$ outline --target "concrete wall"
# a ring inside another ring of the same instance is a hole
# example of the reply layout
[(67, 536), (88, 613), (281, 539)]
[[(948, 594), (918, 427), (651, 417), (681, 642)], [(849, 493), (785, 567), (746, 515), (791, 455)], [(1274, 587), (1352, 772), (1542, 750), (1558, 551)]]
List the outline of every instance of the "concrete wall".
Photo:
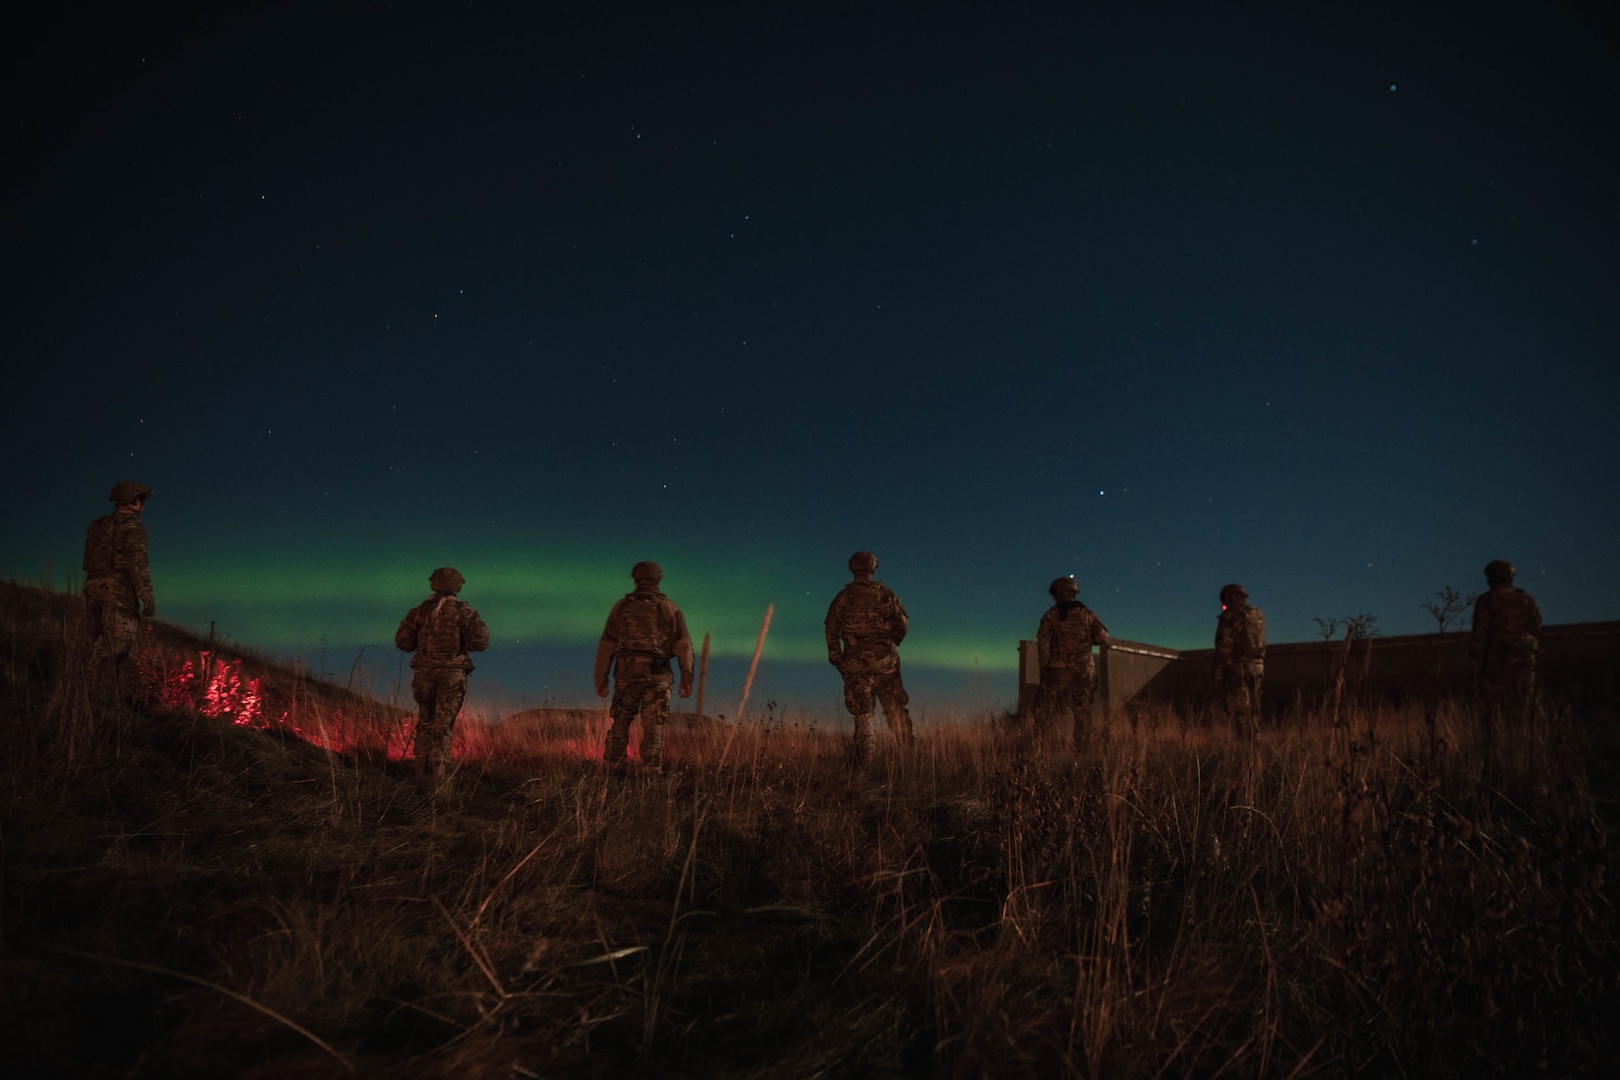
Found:
[[(1155, 684), (1181, 656), (1177, 651), (1159, 646), (1115, 639), (1097, 658), (1099, 687), (1096, 699), (1111, 711), (1121, 708), (1131, 699)], [(1019, 643), (1019, 681), (1018, 710), (1021, 715), (1029, 715), (1035, 705), (1040, 687), (1038, 644), (1034, 641), (1024, 640)]]
[(1175, 669), (1180, 661), (1180, 654), (1174, 650), (1143, 643), (1115, 640), (1102, 652), (1099, 675), (1102, 685), (1098, 696), (1110, 712), (1120, 710), (1132, 699), (1151, 697), (1162, 692), (1176, 677)]
[(1040, 686), (1040, 678), (1037, 641), (1021, 640), (1019, 644), (1019, 678), (1017, 704), (1018, 715), (1026, 717), (1031, 715), (1037, 702)]
[[(1299, 702), (1314, 703), (1331, 693), (1337, 673), (1343, 669), (1348, 691), (1394, 701), (1431, 694), (1437, 687), (1444, 693), (1462, 692), (1472, 684), (1467, 631), (1451, 633), (1378, 637), (1352, 642), (1347, 650), (1344, 640), (1274, 644), (1268, 647), (1264, 691), (1268, 709), (1285, 708)], [(1114, 640), (1099, 656), (1099, 700), (1114, 712), (1133, 702), (1166, 702), (1201, 707), (1208, 695), (1213, 675), (1213, 649), (1181, 651), (1144, 643)], [(1562, 695), (1589, 702), (1620, 702), (1620, 621), (1545, 626), (1539, 667), (1542, 684)], [(1040, 688), (1034, 641), (1020, 641), (1019, 709), (1027, 712)]]

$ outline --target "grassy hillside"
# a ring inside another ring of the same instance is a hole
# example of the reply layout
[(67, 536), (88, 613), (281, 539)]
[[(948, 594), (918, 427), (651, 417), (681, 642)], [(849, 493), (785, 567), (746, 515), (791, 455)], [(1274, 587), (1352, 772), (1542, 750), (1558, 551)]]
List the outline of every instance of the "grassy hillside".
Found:
[(1612, 717), (1572, 716), (1555, 706), (1505, 739), (1495, 766), (1484, 770), (1471, 716), (1458, 702), (1436, 708), (1434, 753), (1425, 714), (1359, 711), (1266, 734), (1253, 749), (1165, 712), (1121, 719), (1078, 760), (1059, 742), (1033, 739), (999, 718), (927, 733), (911, 756), (888, 749), (853, 771), (835, 732), (763, 723), (674, 727), (667, 778), (601, 768), (601, 717), (527, 718), (464, 739), (454, 785), (437, 795), (407, 768), (408, 718), (387, 706), (158, 626), (119, 686), (94, 665), (71, 597), (0, 585), (0, 1064), (9, 1076), (552, 1077), (1583, 1075), (1615, 1057), (1607, 1019), (1620, 1012), (1610, 847), (1616, 762)]

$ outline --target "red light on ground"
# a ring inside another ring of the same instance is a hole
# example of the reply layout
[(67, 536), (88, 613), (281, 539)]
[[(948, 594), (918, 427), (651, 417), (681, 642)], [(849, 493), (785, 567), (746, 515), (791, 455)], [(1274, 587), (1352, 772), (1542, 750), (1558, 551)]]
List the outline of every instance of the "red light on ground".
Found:
[[(262, 666), (258, 676), (245, 673), (243, 659), (224, 656), (212, 650), (176, 648), (149, 640), (136, 657), (145, 705), (156, 712), (189, 712), (252, 729), (283, 732), (334, 753), (397, 761), (413, 761), (416, 716), (375, 703), (346, 697), (341, 690)], [(458, 724), (450, 755), (458, 761), (562, 756), (600, 762), (603, 752), (601, 724), (586, 724), (583, 730), (551, 731), (532, 739), (494, 734), (490, 726), (466, 720)]]
[(295, 720), (292, 707), (277, 711), (269, 707), (262, 677), (243, 677), (243, 660), (222, 657), (203, 649), (185, 658), (153, 648), (145, 649), (136, 661), (149, 704), (163, 711), (192, 711), (211, 718), (227, 719), (234, 725), (261, 730), (284, 729), (307, 743), (337, 753), (352, 753), (376, 743), (389, 760), (409, 760), (414, 734), (414, 719), (387, 725), (387, 730), (361, 722), (354, 714), (316, 702)]

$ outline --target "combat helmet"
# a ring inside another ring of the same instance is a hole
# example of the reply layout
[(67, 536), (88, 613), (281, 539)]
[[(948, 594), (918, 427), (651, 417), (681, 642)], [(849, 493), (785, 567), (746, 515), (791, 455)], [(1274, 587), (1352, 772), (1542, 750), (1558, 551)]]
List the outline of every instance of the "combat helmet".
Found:
[(1509, 560), (1497, 559), (1487, 564), (1484, 571), (1488, 584), (1512, 584), (1516, 575), (1516, 568)]
[(630, 573), (633, 580), (638, 584), (645, 582), (656, 585), (661, 582), (663, 572), (660, 565), (651, 561), (641, 561), (633, 566)]
[(446, 566), (436, 569), (429, 577), (430, 586), (435, 593), (458, 594), (463, 587), (465, 582), (463, 575), (453, 567)]
[(1246, 601), (1248, 597), (1246, 589), (1242, 584), (1232, 583), (1224, 586), (1220, 592), (1220, 601), (1223, 607), (1228, 606), (1237, 601)]
[(114, 485), (109, 494), (109, 500), (116, 504), (123, 504), (151, 498), (153, 491), (145, 485), (134, 480), (125, 480)]
[(874, 553), (867, 551), (857, 551), (851, 555), (848, 561), (848, 567), (851, 572), (858, 573), (874, 573), (878, 565), (878, 560)]
[(1049, 585), (1048, 593), (1055, 599), (1073, 598), (1078, 596), (1078, 584), (1073, 575), (1055, 578)]

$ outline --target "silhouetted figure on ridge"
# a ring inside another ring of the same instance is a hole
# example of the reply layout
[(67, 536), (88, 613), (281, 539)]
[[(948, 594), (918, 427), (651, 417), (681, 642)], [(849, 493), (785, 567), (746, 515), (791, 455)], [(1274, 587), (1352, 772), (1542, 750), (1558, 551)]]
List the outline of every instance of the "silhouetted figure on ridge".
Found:
[(664, 768), (665, 735), (673, 677), (670, 660), (678, 662), (681, 676), (679, 694), (684, 699), (692, 694), (694, 671), (694, 653), (683, 612), (660, 590), (663, 570), (657, 563), (643, 560), (630, 570), (636, 589), (616, 602), (611, 610), (598, 646), (594, 672), (597, 697), (608, 697), (610, 673), (612, 678), (611, 724), (604, 742), (604, 762), (612, 767), (626, 764), (631, 723), (639, 716), (644, 727), (639, 752), (644, 766), (655, 773)]
[(1040, 688), (1036, 716), (1038, 730), (1044, 731), (1055, 721), (1067, 720), (1071, 728), (1073, 749), (1078, 752), (1088, 743), (1096, 684), (1096, 664), (1092, 647), (1107, 645), (1108, 633), (1102, 621), (1078, 599), (1078, 584), (1072, 575), (1053, 579), (1047, 590), (1055, 602), (1041, 618), (1036, 637), (1040, 672)]
[(1266, 624), (1263, 611), (1249, 604), (1247, 591), (1240, 583), (1223, 586), (1220, 593), (1221, 608), (1215, 636), (1214, 694), (1221, 703), (1235, 734), (1242, 738), (1252, 738), (1259, 732), (1266, 643)]
[(914, 745), (913, 727), (907, 707), (909, 700), (902, 681), (898, 648), (910, 628), (907, 613), (896, 594), (873, 577), (879, 561), (871, 552), (860, 551), (852, 555), (847, 564), (854, 577), (833, 599), (823, 622), (829, 662), (837, 668), (843, 680), (845, 703), (855, 722), (854, 755), (857, 762), (865, 762), (876, 742), (873, 726), (874, 698), (881, 704), (886, 721), (902, 747)]
[(428, 579), (434, 594), (407, 613), (396, 632), (395, 643), (399, 649), (412, 652), (412, 693), (419, 710), (412, 752), (423, 774), (441, 783), (448, 771), (454, 726), (465, 699), (467, 675), (475, 669), (469, 653), (488, 649), (490, 634), (476, 609), (456, 597), (465, 584), (463, 574), (449, 566), (436, 569)]
[(1473, 612), (1470, 651), (1474, 678), (1482, 695), (1497, 704), (1527, 704), (1533, 699), (1536, 686), (1536, 670), (1541, 640), (1542, 620), (1538, 605), (1530, 593), (1513, 585), (1517, 571), (1511, 562), (1498, 559), (1485, 566), (1488, 589), (1476, 599)]
[(90, 630), (98, 649), (113, 660), (115, 667), (128, 657), (136, 641), (141, 618), (151, 618), (156, 613), (148, 562), (148, 534), (141, 520), (144, 503), (153, 495), (152, 490), (139, 482), (126, 480), (116, 484), (108, 494), (115, 510), (91, 523), (87, 529), (83, 555), (84, 586), (83, 590)]
[(1530, 718), (1536, 692), (1536, 678), (1542, 628), (1540, 609), (1531, 595), (1513, 584), (1517, 572), (1510, 561), (1497, 559), (1484, 568), (1488, 589), (1475, 600), (1470, 641), (1471, 666), (1480, 702), (1479, 722), (1484, 741), (1483, 756), (1487, 775), (1495, 768), (1497, 727), (1504, 722), (1524, 722)]

